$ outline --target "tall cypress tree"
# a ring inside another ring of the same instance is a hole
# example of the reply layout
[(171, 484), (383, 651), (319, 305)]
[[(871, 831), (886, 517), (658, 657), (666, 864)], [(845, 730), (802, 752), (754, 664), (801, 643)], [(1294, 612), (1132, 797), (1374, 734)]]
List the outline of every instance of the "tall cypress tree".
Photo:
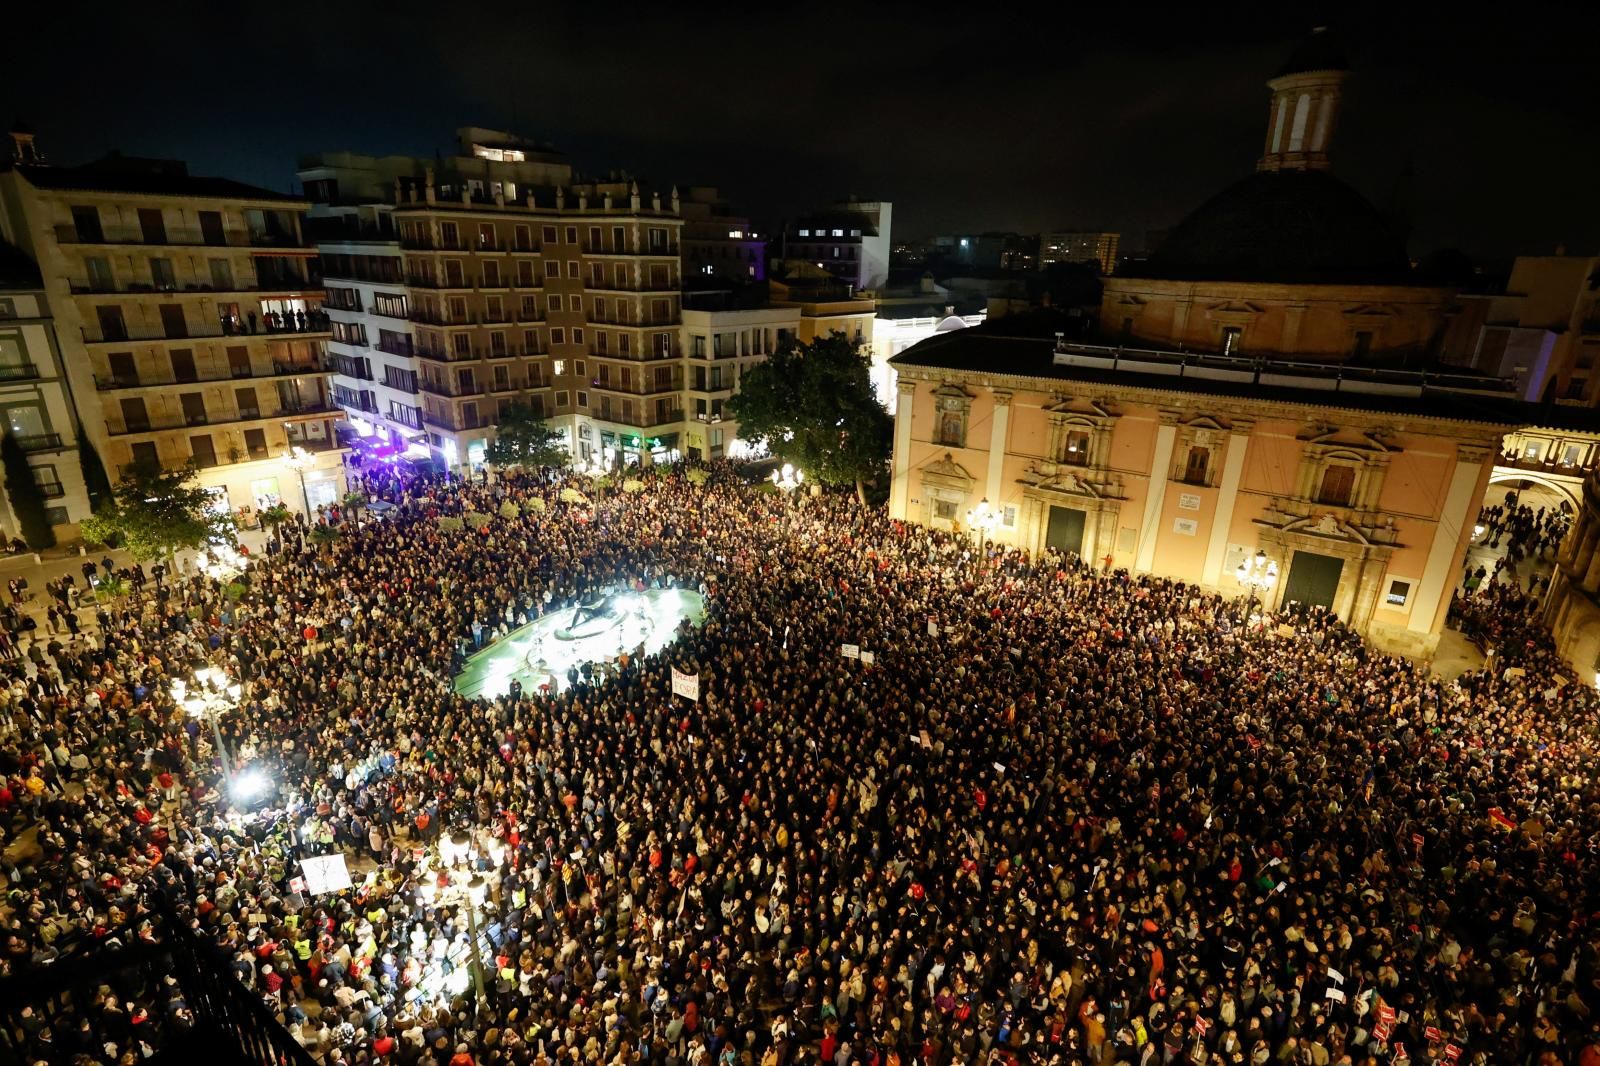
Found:
[(46, 515), (45, 500), (35, 480), (25, 452), (12, 434), (7, 432), (0, 439), (0, 464), (3, 468), (6, 491), (18, 523), (20, 536), (33, 549), (49, 548), (56, 543), (56, 538)]

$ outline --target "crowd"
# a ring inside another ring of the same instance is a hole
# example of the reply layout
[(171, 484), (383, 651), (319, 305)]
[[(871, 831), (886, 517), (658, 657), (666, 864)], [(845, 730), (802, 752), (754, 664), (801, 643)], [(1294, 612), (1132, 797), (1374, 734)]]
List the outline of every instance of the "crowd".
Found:
[[(1595, 693), (1569, 681), (1536, 630), (1457, 683), (1373, 650), (1322, 612), (1240, 624), (1236, 605), (1178, 582), (1087, 567), (897, 523), (847, 497), (765, 495), (720, 469), (703, 486), (671, 471), (601, 499), (558, 478), (365, 486), (396, 506), (321, 545), (293, 523), (238, 588), (189, 575), (108, 608), (76, 638), (40, 640), (8, 667), (0, 800), (13, 830), (37, 826), (40, 856), (12, 872), (1, 967), (15, 976), (96, 944), (152, 936), (150, 892), (165, 892), (320, 1063), (487, 1064), (1305, 1063), (1595, 1063), (1600, 1060)], [(616, 585), (703, 588), (707, 618), (665, 651), (576, 676), (571, 687), (468, 702), (450, 684), (471, 646)], [(193, 1023), (179, 985), (104, 989), (102, 1026), (62, 1033), (37, 1020), (22, 1037), (39, 1062), (133, 1062)], [(168, 681), (212, 665), (243, 686), (235, 708), (217, 722), (235, 770), (266, 774), (276, 791), (256, 805), (230, 811), (210, 728), (175, 705)], [(463, 897), (442, 891), (434, 855), (449, 837), (469, 840), (488, 892), (474, 924)], [(312, 896), (294, 858), (336, 850), (350, 857), (355, 887)], [(466, 978), (475, 924), (487, 979), (481, 1003)], [(699, 700), (672, 695), (672, 668), (699, 676)]]
[[(1520, 502), (1517, 493), (1508, 490), (1502, 503), (1481, 508), (1477, 523), (1483, 530), (1476, 537), (1497, 551), (1505, 540), (1504, 567), (1513, 571), (1522, 559), (1548, 560), (1554, 557), (1570, 526), (1571, 513), (1563, 509), (1548, 509), (1543, 506), (1533, 507)], [(1475, 591), (1477, 585), (1469, 574), (1468, 591)], [(1478, 574), (1480, 584), (1484, 575)]]

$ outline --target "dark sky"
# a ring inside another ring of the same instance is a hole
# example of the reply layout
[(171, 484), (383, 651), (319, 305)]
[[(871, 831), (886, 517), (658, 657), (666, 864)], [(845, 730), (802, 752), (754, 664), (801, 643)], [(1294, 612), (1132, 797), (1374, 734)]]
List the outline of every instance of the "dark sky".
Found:
[[(56, 162), (79, 162), (111, 150), (188, 159), (191, 169), (289, 189), (297, 154), (331, 149), (427, 154), (450, 145), (456, 125), (509, 126), (559, 145), (588, 173), (619, 167), (668, 182), (718, 184), (750, 213), (763, 220), (847, 194), (893, 200), (896, 237), (1063, 225), (1120, 229), (1134, 245), (1252, 167), (1264, 135), (1267, 78), (1317, 17), (1296, 6), (1185, 5), (1176, 15), (1146, 4), (1063, 5), (1055, 23), (1000, 5), (747, 5), (497, 4), (284, 3), (250, 14), (212, 3), (119, 4), (95, 18), (69, 3), (27, 5), (16, 48), (0, 66), (0, 107), (33, 123)], [(1600, 219), (1593, 193), (1600, 151), (1592, 78), (1600, 20), (1595, 15), (1472, 20), (1458, 7), (1438, 20), (1384, 6), (1338, 5), (1336, 26), (1355, 59), (1334, 151), (1335, 170), (1384, 207), (1407, 187), (1414, 254), (1449, 244), (1491, 263), (1518, 253), (1600, 252)]]

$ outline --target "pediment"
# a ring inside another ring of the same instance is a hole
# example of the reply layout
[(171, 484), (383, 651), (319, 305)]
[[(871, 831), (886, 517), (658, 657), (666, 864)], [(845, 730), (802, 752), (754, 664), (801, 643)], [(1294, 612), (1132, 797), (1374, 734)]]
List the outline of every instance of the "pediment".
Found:
[(1396, 316), (1396, 310), (1388, 305), (1378, 304), (1366, 304), (1347, 309), (1343, 312), (1346, 316), (1353, 317), (1378, 318), (1391, 318)]
[(1364, 535), (1356, 528), (1340, 521), (1336, 515), (1330, 512), (1308, 516), (1289, 523), (1283, 527), (1283, 531), (1349, 541), (1364, 545), (1370, 543)]
[(923, 468), (922, 472), (924, 477), (931, 477), (948, 481), (969, 483), (975, 480), (972, 474), (959, 463), (954, 460), (952, 454), (947, 452), (942, 459), (934, 461)]
[(1386, 442), (1377, 434), (1370, 432), (1351, 433), (1322, 426), (1308, 428), (1298, 438), (1307, 445), (1314, 445), (1328, 453), (1340, 451), (1388, 454), (1398, 450)]
[(1250, 315), (1262, 314), (1262, 308), (1248, 301), (1236, 300), (1229, 300), (1218, 304), (1207, 307), (1207, 312), (1215, 314)]

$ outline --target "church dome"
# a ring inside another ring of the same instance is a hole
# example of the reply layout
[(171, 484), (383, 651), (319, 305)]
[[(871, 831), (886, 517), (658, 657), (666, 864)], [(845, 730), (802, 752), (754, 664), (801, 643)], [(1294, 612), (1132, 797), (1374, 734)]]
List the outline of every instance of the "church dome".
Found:
[(1392, 283), (1405, 280), (1410, 268), (1404, 241), (1393, 225), (1359, 193), (1324, 170), (1282, 169), (1257, 172), (1216, 194), (1174, 228), (1150, 258), (1143, 276), (1172, 280), (1248, 281), (1271, 283)]

